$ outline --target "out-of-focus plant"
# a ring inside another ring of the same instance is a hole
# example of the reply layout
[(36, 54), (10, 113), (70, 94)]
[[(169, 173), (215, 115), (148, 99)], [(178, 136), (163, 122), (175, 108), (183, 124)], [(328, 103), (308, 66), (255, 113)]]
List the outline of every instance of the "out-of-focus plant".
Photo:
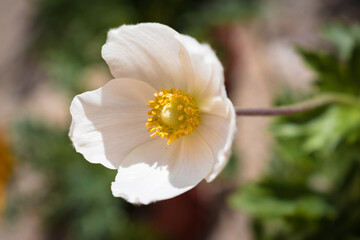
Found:
[(133, 219), (131, 213), (131, 206), (121, 200), (114, 198), (109, 190), (109, 183), (115, 176), (113, 171), (107, 171), (99, 165), (87, 166), (81, 155), (75, 152), (68, 137), (67, 129), (57, 129), (39, 121), (24, 120), (15, 124), (14, 129), (14, 149), (17, 157), (22, 165), (26, 163), (31, 166), (44, 179), (43, 188), (37, 192), (31, 192), (31, 196), (25, 195), (13, 196), (14, 200), (9, 207), (15, 214), (17, 209), (21, 210), (25, 206), (35, 206), (43, 221), (49, 239), (159, 239), (157, 235), (138, 218)]
[[(272, 126), (272, 131), (274, 135), (274, 152), (269, 168), (260, 181), (241, 188), (229, 198), (229, 202), (232, 207), (248, 213), (253, 217), (253, 228), (256, 239), (347, 239), (360, 239), (360, 104), (348, 105), (337, 104), (320, 108), (298, 115), (278, 118)], [(340, 94), (359, 102), (360, 90), (360, 25), (347, 26), (342, 24), (335, 24), (325, 28), (325, 37), (335, 45), (334, 52), (322, 52), (300, 48), (298, 51), (306, 63), (316, 74), (313, 94)], [(292, 97), (282, 99), (282, 103), (288, 103)]]

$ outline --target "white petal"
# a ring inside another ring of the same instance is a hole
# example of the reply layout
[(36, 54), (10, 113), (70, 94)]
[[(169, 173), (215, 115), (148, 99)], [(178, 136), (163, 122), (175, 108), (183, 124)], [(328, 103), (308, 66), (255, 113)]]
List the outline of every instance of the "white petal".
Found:
[(195, 132), (174, 142), (167, 146), (166, 144), (167, 140), (163, 139), (157, 138), (150, 142), (142, 145), (133, 150), (121, 164), (115, 180), (112, 184), (112, 191), (114, 196), (124, 198), (131, 203), (142, 204), (148, 204), (155, 201), (172, 198), (192, 188), (208, 175), (213, 165), (213, 155), (211, 150), (205, 141)]
[(146, 105), (153, 97), (154, 90), (151, 86), (144, 82), (130, 79), (116, 79), (111, 81), (101, 88), (96, 90), (77, 95), (74, 99), (71, 105), (70, 110), (72, 117), (72, 122), (69, 135), (75, 147), (76, 151), (82, 153), (89, 162), (102, 164), (109, 168), (117, 168), (125, 156), (133, 149), (137, 146), (151, 140), (145, 126), (147, 119), (147, 112), (149, 109)]
[(102, 56), (109, 66), (114, 77), (119, 78), (127, 77), (147, 82), (157, 90), (159, 91), (163, 88), (186, 88), (182, 68), (179, 57), (180, 46), (178, 40), (174, 37), (179, 35), (176, 31), (164, 25), (156, 23), (144, 23), (135, 25), (124, 25), (116, 29), (112, 29), (108, 33), (107, 43), (102, 47)]
[(186, 75), (187, 83), (187, 90), (192, 96), (196, 96), (199, 101), (206, 101), (206, 99), (218, 96), (226, 97), (226, 94), (224, 86), (224, 74), (222, 66), (214, 51), (206, 44), (201, 44), (192, 37), (180, 34), (175, 37), (179, 40), (180, 46), (180, 51), (179, 56), (182, 62), (183, 70)]
[(228, 161), (231, 152), (231, 148), (236, 129), (236, 119), (235, 110), (232, 103), (228, 98), (225, 99), (219, 98), (214, 99), (211, 105), (211, 108), (206, 109), (207, 112), (203, 113), (201, 117), (201, 122), (197, 130), (198, 132), (208, 144), (212, 150), (215, 157), (215, 160), (213, 168), (210, 174), (206, 178), (207, 181), (210, 182), (216, 178), (218, 174), (222, 171)]

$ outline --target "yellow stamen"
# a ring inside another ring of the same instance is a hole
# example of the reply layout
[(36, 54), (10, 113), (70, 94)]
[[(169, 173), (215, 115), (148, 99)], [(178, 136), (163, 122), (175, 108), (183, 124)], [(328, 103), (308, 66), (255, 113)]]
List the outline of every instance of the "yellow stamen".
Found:
[(149, 117), (146, 126), (149, 127), (149, 132), (154, 132), (149, 136), (154, 137), (157, 135), (162, 138), (168, 138), (168, 145), (181, 137), (188, 135), (198, 127), (200, 119), (200, 114), (199, 109), (194, 100), (188, 93), (186, 93), (181, 89), (163, 89), (159, 92), (154, 94), (155, 100), (150, 100), (148, 105), (146, 105), (152, 109), (148, 113)]

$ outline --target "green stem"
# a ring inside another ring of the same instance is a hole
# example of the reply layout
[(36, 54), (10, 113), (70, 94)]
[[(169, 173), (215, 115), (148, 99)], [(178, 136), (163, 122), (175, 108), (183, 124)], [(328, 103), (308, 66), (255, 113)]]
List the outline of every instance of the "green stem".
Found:
[(291, 105), (277, 107), (271, 108), (254, 108), (248, 109), (240, 108), (236, 108), (236, 114), (239, 116), (273, 116), (286, 115), (290, 115), (306, 111), (323, 106), (328, 104), (335, 103), (345, 104), (350, 105), (354, 105), (360, 107), (360, 101), (353, 97), (347, 95), (335, 94), (324, 94), (309, 100)]

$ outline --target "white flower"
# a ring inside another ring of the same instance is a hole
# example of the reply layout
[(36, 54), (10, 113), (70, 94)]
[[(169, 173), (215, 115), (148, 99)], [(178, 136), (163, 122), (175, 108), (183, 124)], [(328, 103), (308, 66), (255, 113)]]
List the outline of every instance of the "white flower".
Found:
[(208, 45), (198, 43), (195, 39), (178, 33), (167, 26), (155, 23), (144, 23), (135, 25), (125, 25), (109, 31), (107, 41), (102, 50), (102, 56), (108, 64), (115, 79), (97, 90), (86, 92), (75, 97), (70, 108), (72, 122), (69, 135), (76, 149), (91, 163), (99, 163), (109, 168), (119, 170), (116, 178), (111, 187), (114, 196), (123, 198), (132, 203), (144, 204), (174, 197), (194, 187), (204, 178), (209, 182), (215, 178), (227, 163), (235, 129), (235, 110), (225, 92), (223, 70), (222, 66), (215, 54)]

